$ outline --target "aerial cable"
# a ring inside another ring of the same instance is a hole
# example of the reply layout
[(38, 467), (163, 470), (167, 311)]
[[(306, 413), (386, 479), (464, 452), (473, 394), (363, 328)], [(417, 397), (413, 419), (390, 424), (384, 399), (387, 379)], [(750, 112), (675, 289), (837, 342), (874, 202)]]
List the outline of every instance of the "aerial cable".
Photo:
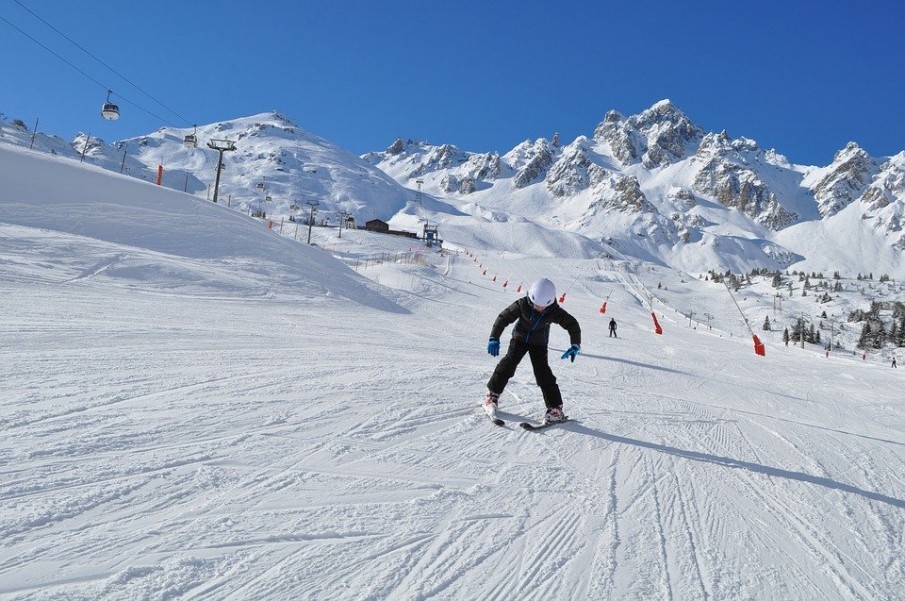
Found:
[[(0, 15), (0, 20), (6, 23), (26, 37), (75, 70), (100, 87), (108, 91), (108, 96), (114, 93), (109, 88), (68, 60), (51, 49), (5, 18)], [(120, 98), (128, 104), (144, 112), (162, 122), (167, 123), (168, 121), (117, 93), (116, 96)]]
[[(143, 89), (100, 59), (28, 8), (18, 0), (12, 0), (18, 5), (55, 32), (133, 87), (184, 122), (188, 124), (189, 120), (167, 106)], [(96, 84), (109, 91), (110, 87), (103, 84), (80, 68), (27, 33), (0, 15), (0, 20), (2, 20), (25, 36), (74, 69)], [(128, 104), (168, 125), (169, 120), (158, 115), (117, 93), (116, 95)]]
[(93, 82), (105, 89), (109, 88), (72, 63), (18, 27), (2, 16), (0, 16), (0, 19), (40, 46), (59, 59), (80, 73)]
[(136, 89), (165, 109), (186, 123), (190, 123), (190, 121), (168, 107), (146, 91), (89, 51), (48, 22), (18, 0), (13, 0), (14, 3), (18, 5), (55, 32), (106, 68)]

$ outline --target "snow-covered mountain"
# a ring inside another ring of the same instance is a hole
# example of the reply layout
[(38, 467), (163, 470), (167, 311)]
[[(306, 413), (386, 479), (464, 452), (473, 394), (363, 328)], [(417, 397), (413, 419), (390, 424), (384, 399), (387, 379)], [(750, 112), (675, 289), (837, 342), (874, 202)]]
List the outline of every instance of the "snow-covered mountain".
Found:
[[(591, 134), (566, 143), (559, 136), (523, 142), (504, 154), (466, 152), (450, 144), (435, 145), (398, 139), (385, 150), (357, 157), (304, 130), (277, 111), (189, 129), (164, 128), (143, 137), (111, 143), (83, 135), (70, 142), (29, 132), (23, 123), (0, 118), (0, 141), (30, 146), (152, 181), (163, 167), (163, 185), (210, 199), (217, 172), (218, 152), (206, 146), (210, 140), (230, 140), (237, 150), (225, 152), (219, 190), (220, 201), (242, 212), (275, 220), (306, 219), (315, 202), (318, 222), (337, 223), (343, 213), (353, 216), (359, 226), (372, 219), (387, 221), (394, 228), (420, 233), (426, 222), (438, 225), (445, 240), (482, 231), (493, 239), (495, 223), (523, 222), (524, 237), (511, 241), (511, 250), (522, 250), (548, 228), (574, 233), (576, 246), (586, 253), (634, 257), (698, 274), (711, 270), (741, 273), (758, 268), (855, 274), (870, 271), (904, 278), (905, 152), (886, 158), (871, 157), (853, 142), (838, 152), (830, 166), (799, 166), (774, 150), (762, 149), (754, 140), (705, 131), (667, 99), (634, 116), (609, 111)], [(183, 140), (192, 134), (201, 143), (187, 148)]]
[[(212, 199), (220, 153), (207, 145), (212, 139), (233, 142), (236, 150), (224, 152), (219, 187), (219, 202), (246, 213), (286, 218), (297, 214), (307, 219), (310, 210), (307, 201), (316, 201), (317, 221), (337, 223), (341, 212), (353, 215), (360, 224), (375, 218), (387, 220), (415, 199), (415, 192), (404, 188), (380, 170), (329, 142), (305, 131), (276, 111), (188, 129), (163, 128), (146, 136), (110, 143), (98, 138), (80, 134), (70, 143), (40, 134), (35, 136), (34, 149), (51, 152), (153, 182), (157, 180), (158, 166), (163, 168), (163, 186)], [(23, 123), (0, 119), (0, 141), (32, 147), (32, 135)], [(186, 146), (185, 139), (193, 135), (198, 142), (196, 146)]]
[[(754, 140), (706, 132), (666, 99), (630, 118), (610, 110), (589, 138), (583, 135), (566, 145), (558, 137), (524, 142), (504, 155), (467, 153), (450, 145), (436, 146), (418, 142), (397, 140), (386, 151), (370, 153), (364, 158), (410, 188), (419, 179), (424, 190), (445, 198), (467, 200), (463, 207), (486, 213), (518, 214), (536, 222), (572, 231), (606, 243), (622, 253), (694, 272), (714, 267), (743, 273), (751, 268), (862, 271), (869, 269), (904, 275), (902, 215), (905, 204), (901, 170), (905, 152), (890, 158), (872, 158), (854, 142), (838, 152), (831, 166), (821, 167), (798, 166), (776, 151), (761, 148)], [(836, 240), (865, 239), (859, 251), (841, 259), (835, 248)], [(810, 239), (814, 224), (824, 224), (826, 235), (819, 246)]]

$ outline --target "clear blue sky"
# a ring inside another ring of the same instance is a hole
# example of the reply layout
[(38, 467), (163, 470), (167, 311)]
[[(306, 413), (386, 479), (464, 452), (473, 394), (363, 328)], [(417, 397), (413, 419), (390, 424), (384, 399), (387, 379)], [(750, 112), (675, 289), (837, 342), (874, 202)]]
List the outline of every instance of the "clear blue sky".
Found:
[[(184, 128), (278, 109), (303, 128), (357, 154), (386, 148), (398, 137), (454, 144), (464, 150), (506, 152), (521, 141), (560, 134), (564, 141), (589, 135), (610, 108), (632, 115), (667, 97), (707, 131), (727, 130), (732, 137), (749, 137), (801, 164), (828, 165), (836, 151), (853, 139), (876, 157), (905, 151), (905, 2), (897, 0), (854, 2), (838, 0), (760, 0), (753, 2), (649, 0), (645, 2), (443, 0), (258, 0), (171, 0), (139, 1), (0, 0), (0, 111), (69, 139), (79, 130), (111, 141), (151, 133), (165, 124)], [(98, 113), (110, 87), (123, 115), (118, 122), (105, 122)], [(28, 12), (22, 4), (132, 82), (127, 83)], [(71, 66), (11, 26), (10, 22), (67, 60)]]

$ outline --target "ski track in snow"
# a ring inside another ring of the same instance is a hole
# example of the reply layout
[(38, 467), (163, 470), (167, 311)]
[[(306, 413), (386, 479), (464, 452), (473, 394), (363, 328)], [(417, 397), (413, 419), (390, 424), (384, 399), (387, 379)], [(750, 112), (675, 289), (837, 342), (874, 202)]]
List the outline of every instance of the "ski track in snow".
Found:
[[(718, 559), (733, 537), (720, 522), (733, 521), (742, 545), (738, 563), (758, 563), (784, 548), (793, 561), (770, 568), (773, 576), (790, 573), (777, 597), (882, 598), (886, 589), (869, 576), (875, 568), (855, 562), (820, 524), (821, 514), (799, 500), (792, 489), (807, 487), (718, 461), (724, 457), (767, 467), (779, 461), (823, 479), (835, 467), (814, 462), (806, 425), (768, 421), (749, 411), (728, 419), (732, 411), (676, 394), (645, 396), (637, 385), (645, 366), (620, 362), (612, 377), (626, 386), (601, 401), (577, 400), (569, 407), (579, 422), (534, 435), (488, 427), (478, 409), (480, 373), (453, 376), (455, 360), (448, 360), (451, 387), (436, 384), (438, 356), (421, 351), (394, 368), (394, 348), (383, 348), (379, 367), (319, 359), (297, 338), (311, 336), (292, 328), (284, 341), (253, 342), (253, 318), (233, 349), (208, 351), (209, 340), (163, 338), (148, 346), (125, 340), (107, 349), (90, 333), (106, 315), (83, 314), (66, 328), (73, 349), (30, 349), (29, 361), (51, 366), (57, 382), (32, 411), (5, 404), (2, 425), (13, 437), (34, 440), (28, 448), (4, 447), (2, 537), (10, 542), (0, 567), (7, 574), (31, 559), (64, 572), (73, 563), (85, 565), (76, 576), (44, 579), (34, 589), (4, 585), (5, 598), (57, 592), (71, 597), (144, 592), (203, 598), (331, 597), (430, 598), (544, 599), (557, 598), (743, 598), (756, 590)], [(528, 374), (515, 377), (500, 412), (535, 418), (543, 408)], [(585, 355), (588, 368), (566, 390), (593, 385), (602, 371)], [(895, 532), (900, 525), (881, 506), (868, 512), (874, 524)], [(866, 504), (823, 490), (851, 516)], [(360, 322), (343, 331), (339, 319), (331, 327), (332, 337), (353, 340)], [(470, 390), (470, 400), (444, 398), (449, 390)], [(659, 388), (665, 372), (648, 376), (644, 385)], [(397, 396), (417, 390), (418, 402), (400, 402)], [(86, 366), (74, 356), (87, 354), (99, 365)], [(304, 356), (306, 378), (291, 377), (301, 363)], [(836, 434), (856, 451), (858, 438)], [(869, 467), (851, 475), (866, 479), (876, 470)], [(704, 462), (712, 454), (714, 468), (683, 464)], [(619, 436), (650, 444), (620, 445)], [(772, 485), (785, 489), (780, 495), (764, 492)], [(744, 519), (757, 506), (757, 520)], [(684, 449), (700, 458), (683, 459)], [(154, 332), (150, 321), (138, 329)], [(593, 453), (600, 461), (580, 461)], [(267, 345), (284, 352), (265, 353)]]

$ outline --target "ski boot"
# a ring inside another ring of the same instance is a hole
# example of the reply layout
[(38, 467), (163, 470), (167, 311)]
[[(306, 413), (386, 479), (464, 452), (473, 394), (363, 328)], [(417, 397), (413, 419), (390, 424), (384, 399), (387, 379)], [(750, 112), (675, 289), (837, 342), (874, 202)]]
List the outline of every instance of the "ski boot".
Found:
[(559, 423), (567, 421), (567, 418), (564, 414), (561, 407), (551, 407), (553, 408), (548, 408), (544, 416), (543, 423), (545, 425), (555, 423)]
[(482, 405), (484, 410), (492, 420), (497, 419), (497, 411), (499, 395), (489, 390)]

